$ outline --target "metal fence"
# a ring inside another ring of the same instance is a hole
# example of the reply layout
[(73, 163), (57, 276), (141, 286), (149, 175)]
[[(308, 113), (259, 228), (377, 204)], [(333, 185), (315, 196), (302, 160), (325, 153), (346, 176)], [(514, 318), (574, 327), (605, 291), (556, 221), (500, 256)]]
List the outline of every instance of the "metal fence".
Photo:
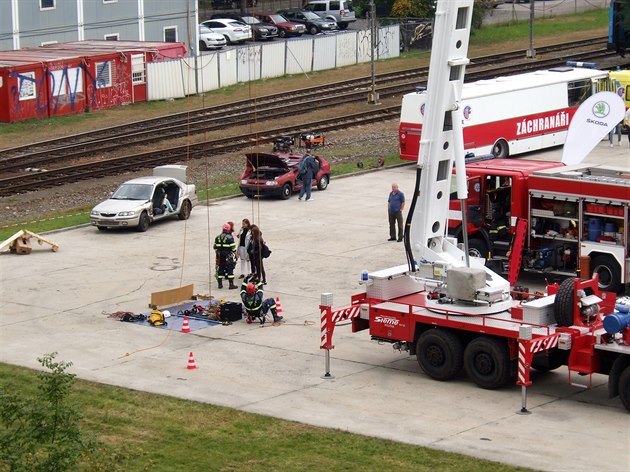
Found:
[[(371, 61), (371, 32), (366, 30), (340, 32), (333, 35), (322, 35), (265, 43), (257, 43), (223, 51), (210, 52), (198, 56), (166, 61), (147, 63), (147, 100), (161, 100), (201, 93), (239, 83), (268, 78), (297, 74), (305, 74), (315, 71), (330, 69)], [(398, 24), (379, 28), (374, 60), (398, 57), (400, 49), (400, 40)]]

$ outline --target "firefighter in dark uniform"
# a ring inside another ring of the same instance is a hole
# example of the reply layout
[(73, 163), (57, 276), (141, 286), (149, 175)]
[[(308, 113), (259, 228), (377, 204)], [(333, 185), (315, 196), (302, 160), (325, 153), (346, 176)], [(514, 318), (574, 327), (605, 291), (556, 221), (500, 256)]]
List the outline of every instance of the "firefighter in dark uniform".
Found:
[(260, 324), (265, 324), (265, 317), (270, 310), (272, 314), (274, 322), (278, 322), (284, 318), (277, 314), (276, 304), (273, 298), (264, 299), (263, 289), (262, 288), (263, 284), (255, 278), (246, 277), (242, 282), (240, 294), (247, 316), (247, 320), (250, 324), (253, 318), (260, 318)]
[(236, 265), (236, 251), (237, 247), (234, 239), (232, 235), (232, 227), (228, 222), (223, 225), (222, 233), (216, 237), (213, 248), (216, 252), (216, 277), (218, 281), (218, 288), (223, 289), (223, 279), (227, 279), (229, 283), (229, 289), (238, 289), (234, 282), (234, 269)]

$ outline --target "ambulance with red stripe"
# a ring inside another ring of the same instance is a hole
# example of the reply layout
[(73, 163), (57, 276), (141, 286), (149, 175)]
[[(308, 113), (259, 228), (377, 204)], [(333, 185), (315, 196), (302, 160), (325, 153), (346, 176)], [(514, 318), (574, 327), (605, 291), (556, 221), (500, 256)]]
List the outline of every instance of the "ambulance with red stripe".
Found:
[[(550, 69), (467, 83), (463, 86), (461, 104), (463, 118), (464, 144), (465, 152), (474, 155), (492, 154), (496, 157), (503, 158), (541, 149), (564, 144), (570, 122), (579, 105), (594, 93), (609, 89), (609, 76), (607, 71), (581, 67), (562, 66)], [(427, 98), (429, 90), (419, 89), (403, 96), (399, 129), (400, 159), (417, 161)]]

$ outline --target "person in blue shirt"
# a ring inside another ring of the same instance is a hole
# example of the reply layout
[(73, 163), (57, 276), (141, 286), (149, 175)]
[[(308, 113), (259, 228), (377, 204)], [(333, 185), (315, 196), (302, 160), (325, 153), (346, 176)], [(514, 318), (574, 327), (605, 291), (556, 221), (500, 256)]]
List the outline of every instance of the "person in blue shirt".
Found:
[[(405, 200), (404, 193), (400, 191), (397, 183), (392, 183), (392, 190), (389, 195), (388, 200), (389, 229), (390, 235), (389, 241), (396, 241), (401, 242), (403, 239), (403, 222), (402, 211), (404, 210)], [(398, 225), (398, 236), (396, 239), (396, 222)]]
[(317, 172), (315, 170), (315, 158), (308, 153), (303, 156), (299, 166), (298, 165), (299, 178), (302, 182), (302, 187), (299, 193), (298, 199), (301, 200), (306, 195), (306, 201), (312, 201), (311, 191), (312, 193), (312, 179), (316, 177)]

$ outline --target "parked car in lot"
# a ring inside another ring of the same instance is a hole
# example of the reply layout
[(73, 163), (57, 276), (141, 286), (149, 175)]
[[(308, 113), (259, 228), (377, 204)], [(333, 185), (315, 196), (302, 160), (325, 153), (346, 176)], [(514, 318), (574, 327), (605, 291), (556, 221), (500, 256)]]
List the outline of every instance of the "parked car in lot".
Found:
[(313, 12), (322, 18), (336, 21), (339, 28), (343, 30), (347, 28), (349, 24), (356, 21), (355, 11), (351, 0), (311, 0), (305, 5), (304, 10), (308, 10)]
[[(188, 219), (194, 206), (198, 203), (195, 185), (184, 183), (186, 172), (186, 166), (171, 165), (155, 167), (153, 176), (136, 178), (123, 183), (110, 197), (93, 208), (90, 215), (92, 225), (99, 229), (135, 227), (142, 232), (146, 231), (153, 222), (177, 216), (181, 220)], [(170, 211), (163, 204), (164, 194), (174, 210)]]
[[(246, 158), (246, 168), (240, 179), (240, 188), (242, 193), (249, 198), (256, 196), (273, 196), (288, 199), (295, 192), (302, 188), (302, 184), (298, 178), (298, 164), (303, 155), (278, 153), (247, 153)], [(311, 185), (320, 190), (324, 190), (328, 187), (330, 176), (330, 165), (323, 157), (317, 156), (315, 158), (319, 165), (319, 170)]]
[(215, 19), (204, 21), (202, 24), (215, 32), (223, 35), (228, 43), (234, 43), (243, 42), (252, 38), (252, 32), (250, 26), (231, 19)]
[(234, 13), (219, 13), (212, 15), (211, 19), (231, 19), (248, 25), (252, 28), (254, 40), (267, 40), (272, 39), (278, 36), (278, 28), (272, 24), (263, 22), (254, 16), (248, 15), (241, 15)]
[(289, 21), (283, 16), (279, 14), (269, 13), (258, 13), (253, 16), (266, 23), (272, 24), (278, 28), (278, 35), (283, 38), (290, 36), (302, 36), (306, 31), (306, 27), (302, 24)]
[(303, 24), (310, 35), (314, 35), (323, 32), (328, 32), (338, 30), (337, 23), (333, 20), (324, 19), (312, 12), (299, 9), (285, 9), (278, 12), (290, 21)]
[(199, 28), (199, 49), (203, 51), (211, 49), (220, 49), (225, 46), (227, 42), (224, 36), (220, 34), (215, 32), (204, 25), (200, 23)]

